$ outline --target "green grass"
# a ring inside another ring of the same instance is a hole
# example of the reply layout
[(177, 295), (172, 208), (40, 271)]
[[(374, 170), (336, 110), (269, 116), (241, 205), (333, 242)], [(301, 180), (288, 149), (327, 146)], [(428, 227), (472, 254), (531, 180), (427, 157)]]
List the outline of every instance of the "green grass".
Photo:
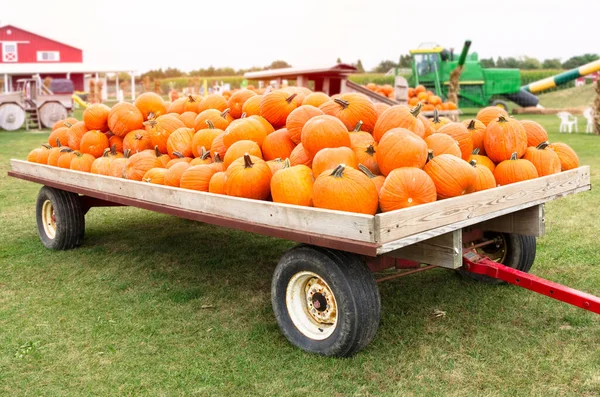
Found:
[[(47, 133), (1, 132), (0, 143), (0, 395), (329, 395), (574, 396), (597, 396), (600, 390), (600, 316), (513, 286), (486, 286), (462, 279), (449, 270), (437, 269), (380, 284), (382, 317), (377, 337), (366, 349), (351, 359), (333, 359), (307, 354), (291, 346), (278, 330), (270, 305), (270, 276), (280, 256), (295, 243), (193, 222), (132, 208), (93, 208), (86, 217), (87, 229), (83, 247), (72, 251), (54, 252), (44, 249), (37, 237), (34, 206), (39, 185), (7, 177), (9, 158), (24, 158), (29, 150), (47, 138)], [(599, 189), (551, 202), (546, 207), (547, 236), (538, 239), (538, 252), (532, 273), (595, 294), (600, 294), (600, 252), (597, 248)], [(580, 155), (582, 164), (592, 165), (592, 184), (600, 183), (600, 136), (556, 133), (558, 126), (553, 116), (534, 116), (550, 130), (550, 140), (570, 143)], [(434, 317), (434, 310), (446, 311), (446, 317)]]
[(538, 95), (541, 105), (547, 108), (562, 108), (569, 107), (592, 106), (596, 94), (594, 90), (594, 87), (591, 83), (583, 86), (570, 88)]

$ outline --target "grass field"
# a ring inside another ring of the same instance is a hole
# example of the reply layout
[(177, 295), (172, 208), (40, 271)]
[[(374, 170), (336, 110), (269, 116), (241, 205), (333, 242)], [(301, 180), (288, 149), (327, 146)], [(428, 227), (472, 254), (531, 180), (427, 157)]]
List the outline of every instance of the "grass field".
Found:
[(596, 94), (594, 90), (594, 86), (591, 84), (587, 84), (587, 85), (560, 90), (538, 95), (541, 105), (547, 108), (560, 108), (567, 107), (590, 106), (592, 105)]
[[(598, 396), (600, 392), (600, 316), (513, 286), (487, 286), (464, 280), (449, 270), (437, 269), (380, 284), (382, 315), (379, 331), (371, 345), (351, 359), (334, 359), (307, 354), (291, 346), (278, 330), (270, 305), (270, 276), (280, 256), (295, 243), (202, 224), (132, 208), (95, 208), (86, 216), (87, 228), (83, 247), (72, 251), (52, 252), (42, 247), (36, 232), (34, 207), (39, 185), (7, 177), (10, 157), (24, 159), (29, 150), (47, 139), (47, 133), (0, 133), (0, 395), (257, 395), (309, 395), (496, 396)], [(595, 294), (600, 295), (600, 257), (596, 208), (600, 206), (599, 189), (551, 202), (546, 207), (547, 236), (538, 239), (538, 252), (532, 273)], [(600, 183), (600, 136), (581, 134), (558, 134), (558, 119), (553, 116), (534, 116), (549, 129), (551, 140), (567, 142), (579, 153), (582, 164), (592, 165), (592, 185)], [(434, 316), (436, 309), (447, 313), (443, 318)]]

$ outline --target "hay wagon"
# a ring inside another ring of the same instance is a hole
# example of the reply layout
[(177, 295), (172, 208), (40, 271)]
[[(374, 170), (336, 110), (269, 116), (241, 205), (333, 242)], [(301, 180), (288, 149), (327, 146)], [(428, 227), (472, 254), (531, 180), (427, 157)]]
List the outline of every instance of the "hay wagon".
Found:
[[(372, 216), (225, 196), (85, 173), (12, 159), (10, 176), (44, 185), (37, 196), (36, 213), (39, 236), (45, 247), (58, 250), (75, 248), (82, 243), (85, 229), (85, 215), (91, 208), (101, 206), (132, 206), (202, 222), (300, 242), (282, 256), (274, 272), (271, 291), (273, 310), (281, 331), (292, 344), (306, 351), (333, 356), (350, 356), (368, 345), (377, 331), (380, 315), (380, 300), (376, 282), (437, 267), (447, 268), (483, 282), (508, 282), (600, 314), (600, 298), (527, 274), (535, 259), (536, 237), (544, 234), (544, 203), (590, 189), (590, 169), (586, 166), (552, 175), (445, 200)], [(402, 269), (398, 273), (376, 280), (372, 274), (390, 268)]]

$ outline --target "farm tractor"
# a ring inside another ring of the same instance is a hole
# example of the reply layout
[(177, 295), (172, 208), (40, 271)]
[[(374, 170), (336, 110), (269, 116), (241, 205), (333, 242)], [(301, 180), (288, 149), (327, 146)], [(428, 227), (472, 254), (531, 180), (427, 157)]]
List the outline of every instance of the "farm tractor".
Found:
[(71, 80), (61, 79), (53, 79), (48, 87), (42, 84), (41, 79), (37, 78), (17, 80), (17, 91), (0, 94), (0, 129), (11, 131), (18, 130), (25, 124), (26, 129), (33, 127), (38, 129), (43, 128), (51, 128), (56, 121), (66, 118), (73, 111), (73, 84)]

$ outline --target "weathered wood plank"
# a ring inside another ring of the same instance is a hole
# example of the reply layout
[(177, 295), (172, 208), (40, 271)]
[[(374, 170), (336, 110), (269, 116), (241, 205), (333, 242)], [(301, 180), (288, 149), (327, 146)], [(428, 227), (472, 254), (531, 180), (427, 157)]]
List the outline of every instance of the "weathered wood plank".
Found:
[(519, 234), (539, 237), (544, 235), (545, 231), (544, 204), (539, 205), (528, 208), (509, 214), (488, 220), (483, 222), (473, 226), (483, 230), (490, 231)]
[(455, 230), (455, 231), (445, 234), (423, 241), (389, 252), (384, 255), (398, 258), (412, 260), (420, 263), (455, 269), (462, 266), (462, 230)]
[(567, 195), (590, 189), (590, 173), (589, 166), (583, 166), (576, 169), (552, 175), (467, 195), (382, 214), (376, 215), (376, 241), (381, 243), (385, 246), (391, 243), (388, 248), (381, 248), (382, 253), (467, 226), (549, 201)]
[(12, 169), (18, 172), (56, 181), (69, 185), (92, 189), (115, 195), (166, 205), (173, 207), (242, 220), (254, 223), (280, 227), (308, 233), (318, 234), (366, 242), (374, 242), (374, 220), (373, 216), (282, 204), (220, 195), (140, 182), (64, 169), (17, 160), (11, 160)]

